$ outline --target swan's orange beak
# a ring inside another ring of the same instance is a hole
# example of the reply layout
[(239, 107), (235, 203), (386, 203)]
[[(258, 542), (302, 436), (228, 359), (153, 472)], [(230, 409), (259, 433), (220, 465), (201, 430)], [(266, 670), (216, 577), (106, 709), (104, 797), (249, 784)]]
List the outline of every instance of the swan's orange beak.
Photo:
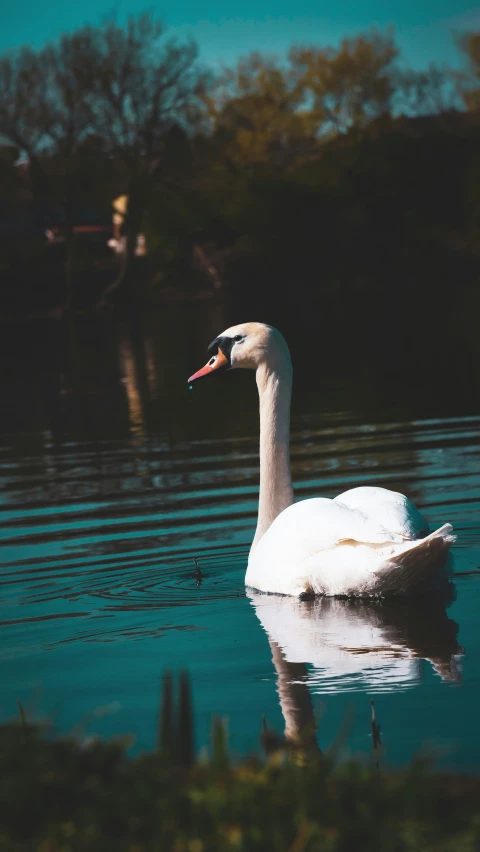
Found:
[(188, 379), (188, 383), (190, 384), (223, 368), (228, 368), (230, 365), (228, 358), (224, 355), (220, 348), (218, 348), (217, 354), (212, 357), (203, 368), (196, 372)]

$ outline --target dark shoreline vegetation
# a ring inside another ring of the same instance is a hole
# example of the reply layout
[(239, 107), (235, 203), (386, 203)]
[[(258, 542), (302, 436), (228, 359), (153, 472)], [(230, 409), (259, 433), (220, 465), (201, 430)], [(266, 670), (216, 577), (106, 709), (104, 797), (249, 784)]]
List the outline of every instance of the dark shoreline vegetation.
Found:
[[(178, 308), (221, 316), (225, 326), (248, 319), (264, 320), (281, 329), (299, 359), (323, 360), (346, 376), (352, 365), (394, 384), (436, 385), (436, 397), (445, 396), (445, 374), (457, 376), (447, 392), (473, 399), (478, 391), (480, 285), (480, 114), (479, 109), (480, 33), (465, 34), (457, 43), (464, 56), (464, 70), (434, 67), (415, 72), (402, 65), (392, 33), (371, 32), (342, 42), (338, 48), (294, 48), (279, 61), (255, 53), (219, 76), (204, 72), (193, 45), (169, 41), (159, 23), (148, 14), (120, 27), (112, 22), (79, 30), (36, 52), (29, 48), (0, 55), (0, 322), (3, 328), (31, 324), (21, 334), (39, 341), (70, 335), (71, 352), (90, 321), (111, 336), (118, 317), (138, 326), (153, 313), (167, 317)], [(81, 225), (112, 227), (112, 200), (123, 193), (130, 199), (122, 227), (127, 252), (116, 256), (107, 245), (107, 232), (89, 240), (73, 230)], [(147, 255), (135, 256), (138, 233), (146, 234)], [(57, 226), (64, 242), (47, 242), (45, 230)]]
[[(254, 53), (218, 76), (202, 68), (194, 44), (169, 40), (160, 23), (148, 13), (121, 26), (111, 21), (99, 27), (84, 27), (37, 51), (28, 47), (0, 55), (0, 177), (3, 185), (0, 213), (0, 302), (5, 318), (53, 316), (66, 308), (87, 312), (109, 303), (142, 309), (176, 300), (214, 298), (226, 293), (235, 314), (269, 316), (272, 323), (290, 312), (293, 297), (307, 313), (342, 313), (342, 334), (349, 340), (361, 322), (366, 341), (388, 315), (387, 339), (397, 336), (405, 349), (410, 338), (445, 321), (445, 307), (455, 301), (453, 324), (478, 311), (480, 171), (480, 33), (467, 33), (457, 40), (464, 59), (462, 70), (431, 65), (419, 72), (404, 67), (392, 32), (371, 32), (343, 41), (339, 47), (294, 47), (280, 60)], [(103, 237), (90, 241), (74, 234), (79, 225), (112, 226), (112, 200), (123, 193), (129, 198), (122, 229), (127, 244), (124, 256), (114, 256)], [(46, 245), (45, 229), (59, 226), (65, 242)], [(138, 233), (146, 234), (147, 256), (135, 256)]]
[(379, 728), (372, 718), (373, 760), (339, 758), (344, 735), (323, 755), (310, 731), (304, 731), (300, 737), (289, 741), (268, 730), (264, 720), (262, 739), (266, 759), (254, 755), (235, 765), (228, 754), (226, 723), (214, 718), (209, 754), (194, 755), (191, 696), (186, 673), (180, 674), (178, 710), (173, 708), (173, 679), (168, 672), (163, 679), (162, 705), (155, 751), (128, 758), (129, 737), (112, 741), (72, 737), (55, 738), (46, 726), (29, 723), (20, 704), (20, 721), (0, 724), (0, 777), (2, 812), (0, 835), (0, 850), (55, 852), (172, 850), (183, 852), (236, 849), (283, 852), (318, 850), (348, 852), (352, 849), (376, 849), (388, 852), (415, 850), (426, 852), (473, 852), (480, 847), (480, 821), (478, 815), (480, 780), (434, 772), (420, 759), (401, 771), (379, 769)]

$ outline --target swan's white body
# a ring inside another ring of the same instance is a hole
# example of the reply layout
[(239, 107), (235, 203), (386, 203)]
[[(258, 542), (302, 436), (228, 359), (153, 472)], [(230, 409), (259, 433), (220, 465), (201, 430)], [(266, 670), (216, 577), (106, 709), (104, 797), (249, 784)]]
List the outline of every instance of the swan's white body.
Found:
[(260, 404), (260, 488), (257, 530), (251, 550), (245, 579), (246, 585), (261, 591), (287, 595), (374, 596), (417, 592), (436, 585), (444, 573), (448, 551), (453, 540), (451, 524), (446, 524), (431, 534), (422, 515), (405, 495), (377, 487), (354, 488), (332, 500), (325, 498), (310, 499), (294, 504), (289, 457), (289, 429), (292, 370), (288, 347), (279, 331), (260, 323), (246, 323), (228, 329), (211, 344), (216, 353), (204, 368), (193, 376), (192, 381), (222, 366), (255, 368)]
[(356, 596), (384, 596), (390, 594), (407, 593), (434, 585), (443, 571), (446, 554), (453, 539), (449, 523), (426, 537), (419, 538), (419, 533), (425, 531), (425, 522), (413, 504), (401, 494), (381, 488), (360, 487), (344, 493), (332, 500), (324, 498), (309, 499), (292, 505), (279, 514), (250, 555), (245, 583), (258, 590), (298, 596), (302, 594)]

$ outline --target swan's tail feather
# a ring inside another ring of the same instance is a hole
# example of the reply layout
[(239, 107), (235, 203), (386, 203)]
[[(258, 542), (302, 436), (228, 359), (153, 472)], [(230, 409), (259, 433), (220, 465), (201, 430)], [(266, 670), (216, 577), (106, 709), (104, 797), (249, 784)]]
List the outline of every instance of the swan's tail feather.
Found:
[(448, 571), (448, 553), (451, 546), (456, 541), (456, 536), (452, 535), (452, 528), (451, 524), (446, 524), (422, 539), (407, 543), (399, 547), (398, 551), (389, 556), (376, 571), (375, 593), (380, 595), (405, 594), (416, 593), (429, 590), (445, 583)]

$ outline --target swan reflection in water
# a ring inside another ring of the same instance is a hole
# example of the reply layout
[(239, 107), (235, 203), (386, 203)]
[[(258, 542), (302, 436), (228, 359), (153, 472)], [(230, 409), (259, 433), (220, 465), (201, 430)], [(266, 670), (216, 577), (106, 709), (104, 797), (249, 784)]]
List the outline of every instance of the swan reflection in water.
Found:
[[(247, 594), (268, 637), (276, 670), (280, 703), (285, 722), (285, 739), (291, 746), (306, 745), (316, 749), (315, 720), (309, 685), (317, 695), (362, 689), (370, 695), (411, 687), (421, 679), (421, 660), (428, 661), (442, 680), (454, 682), (462, 679), (458, 659), (464, 652), (457, 640), (458, 626), (445, 611), (446, 595), (413, 600), (361, 601), (326, 598), (302, 600), (288, 596), (269, 595), (248, 590)], [(307, 663), (314, 668), (307, 672)]]

